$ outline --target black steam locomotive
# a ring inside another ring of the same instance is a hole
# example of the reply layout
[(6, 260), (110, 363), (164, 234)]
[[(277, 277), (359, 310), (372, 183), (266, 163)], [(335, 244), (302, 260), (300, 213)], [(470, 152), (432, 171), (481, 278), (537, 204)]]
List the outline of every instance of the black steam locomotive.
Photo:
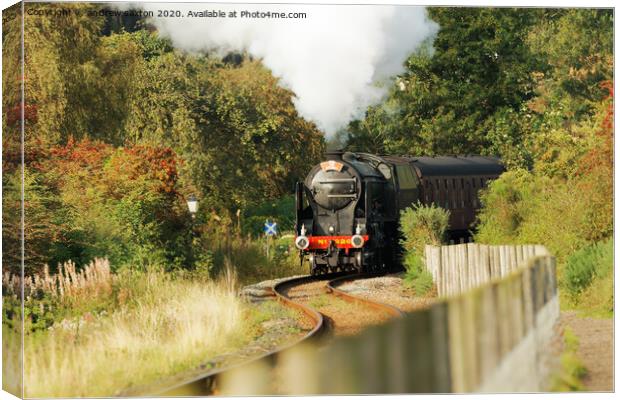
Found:
[(474, 224), (476, 212), (481, 206), (477, 191), (487, 186), (489, 180), (495, 179), (505, 170), (498, 158), (477, 156), (418, 157), (380, 156), (370, 154), (334, 151), (326, 153), (326, 161), (314, 166), (304, 181), (296, 183), (296, 204), (297, 214), (295, 246), (300, 250), (300, 257), (308, 256), (312, 275), (341, 271), (367, 272), (385, 270), (396, 264), (399, 252), (399, 223), (400, 211), (418, 201), (425, 205), (435, 204), (450, 211), (449, 234), (453, 237), (466, 235)]

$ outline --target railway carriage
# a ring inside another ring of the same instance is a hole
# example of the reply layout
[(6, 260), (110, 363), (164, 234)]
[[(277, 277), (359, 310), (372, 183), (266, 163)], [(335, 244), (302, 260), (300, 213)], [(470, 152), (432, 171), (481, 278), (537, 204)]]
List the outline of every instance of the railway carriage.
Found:
[(312, 168), (303, 182), (298, 182), (296, 186), (296, 208), (297, 212), (295, 245), (300, 251), (300, 257), (308, 257), (312, 275), (340, 271), (352, 271), (367, 272), (387, 269), (396, 264), (399, 254), (399, 212), (417, 202), (428, 205), (434, 204), (450, 211), (449, 234), (453, 237), (466, 236), (474, 224), (476, 213), (481, 206), (478, 192), (505, 170), (498, 158), (477, 156), (417, 157), (385, 156), (337, 151), (327, 152), (324, 161)]

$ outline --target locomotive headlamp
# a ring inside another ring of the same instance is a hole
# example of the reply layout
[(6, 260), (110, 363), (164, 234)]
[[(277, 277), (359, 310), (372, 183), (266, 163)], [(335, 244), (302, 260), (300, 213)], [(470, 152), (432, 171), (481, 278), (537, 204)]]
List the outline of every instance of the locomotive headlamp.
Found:
[(335, 230), (333, 226), (329, 226), (329, 228), (328, 228), (330, 233), (333, 234)]
[(309, 247), (310, 242), (308, 238), (305, 236), (306, 232), (305, 224), (302, 224), (302, 226), (300, 230), (300, 234), (301, 235), (296, 238), (295, 243), (296, 247), (301, 250), (304, 250)]
[(305, 236), (298, 236), (295, 241), (295, 244), (298, 249), (303, 250), (307, 249), (310, 243), (309, 239)]
[(354, 248), (361, 248), (364, 244), (364, 239), (362, 235), (361, 237), (361, 227), (359, 223), (358, 223), (355, 230), (355, 234), (351, 239), (351, 243)]
[(355, 248), (361, 248), (364, 244), (364, 239), (361, 235), (357, 234), (351, 237), (351, 245)]

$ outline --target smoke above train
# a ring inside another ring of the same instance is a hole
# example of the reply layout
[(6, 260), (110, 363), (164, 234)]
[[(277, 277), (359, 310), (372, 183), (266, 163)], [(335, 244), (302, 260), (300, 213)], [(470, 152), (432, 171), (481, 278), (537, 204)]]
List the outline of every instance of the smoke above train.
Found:
[[(145, 3), (140, 7), (153, 11), (152, 22), (162, 35), (170, 37), (175, 47), (190, 51), (245, 52), (262, 61), (280, 80), (280, 84), (295, 93), (294, 103), (300, 115), (313, 122), (329, 137), (354, 118), (361, 117), (368, 106), (378, 103), (387, 92), (391, 78), (403, 71), (406, 58), (438, 30), (437, 24), (427, 18), (425, 7), (409, 6), (322, 5), (232, 4), (209, 5), (209, 13), (218, 17), (202, 18), (188, 18), (187, 14), (204, 12), (204, 6), (176, 3)], [(184, 17), (169, 18), (157, 12), (167, 8)], [(246, 15), (260, 16), (252, 19)]]

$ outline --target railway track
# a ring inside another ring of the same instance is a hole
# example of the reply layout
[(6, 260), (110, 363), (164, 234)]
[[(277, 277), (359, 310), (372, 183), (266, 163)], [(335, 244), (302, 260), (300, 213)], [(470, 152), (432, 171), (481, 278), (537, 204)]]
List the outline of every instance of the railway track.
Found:
[[(333, 314), (330, 318), (312, 306), (312, 301), (307, 301), (314, 296), (333, 295), (355, 306), (366, 308), (385, 315), (384, 320), (395, 317), (399, 318), (404, 315), (401, 311), (393, 306), (368, 300), (348, 293), (337, 287), (349, 281), (379, 276), (378, 274), (351, 275), (331, 274), (323, 277), (306, 276), (289, 279), (274, 285), (273, 290), (275, 297), (284, 304), (301, 312), (306, 320), (311, 323), (311, 328), (304, 336), (294, 343), (278, 348), (268, 353), (234, 365), (212, 369), (202, 375), (196, 376), (191, 379), (177, 383), (171, 386), (148, 393), (149, 396), (204, 396), (218, 393), (218, 379), (224, 374), (237, 369), (252, 368), (253, 364), (264, 364), (275, 365), (280, 355), (286, 351), (298, 345), (320, 340), (330, 330), (337, 331), (338, 325), (334, 323)], [(320, 290), (312, 289), (317, 293), (302, 295), (306, 301), (300, 299), (295, 293), (311, 285), (317, 286)]]
[(381, 274), (365, 274), (363, 275), (359, 275), (353, 276), (349, 275), (333, 279), (329, 281), (327, 287), (330, 292), (337, 296), (350, 302), (359, 303), (364, 305), (386, 313), (393, 317), (401, 318), (405, 315), (401, 310), (391, 305), (375, 301), (370, 300), (356, 296), (340, 289), (338, 287), (349, 281), (361, 279), (366, 279), (383, 275)]

